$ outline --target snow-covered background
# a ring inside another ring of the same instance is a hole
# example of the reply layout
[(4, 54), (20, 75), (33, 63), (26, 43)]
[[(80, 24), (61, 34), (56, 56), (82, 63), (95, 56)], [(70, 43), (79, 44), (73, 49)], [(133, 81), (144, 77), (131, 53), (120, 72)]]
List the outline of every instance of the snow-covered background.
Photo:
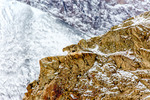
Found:
[(130, 17), (138, 15), (146, 11), (150, 10), (150, 0), (17, 0), (23, 2), (24, 2), (32, 6), (40, 9), (46, 12), (52, 13), (52, 14), (58, 18), (59, 18), (66, 22), (70, 25), (85, 33), (86, 34), (90, 35), (90, 36), (103, 34), (109, 30), (112, 26), (116, 25)]
[[(86, 39), (93, 36), (105, 33), (110, 27), (119, 23), (125, 19), (138, 14), (145, 11), (149, 10), (150, 6), (149, 0), (21, 0), (22, 2), (26, 2), (27, 4), (23, 3), (13, 0), (0, 0), (0, 100), (21, 100), (23, 96), (26, 91), (27, 84), (38, 78), (39, 73), (40, 69), (39, 62), (40, 59), (48, 56), (63, 55), (62, 48), (68, 45), (77, 43), (82, 38)], [(35, 8), (41, 9), (39, 10)]]

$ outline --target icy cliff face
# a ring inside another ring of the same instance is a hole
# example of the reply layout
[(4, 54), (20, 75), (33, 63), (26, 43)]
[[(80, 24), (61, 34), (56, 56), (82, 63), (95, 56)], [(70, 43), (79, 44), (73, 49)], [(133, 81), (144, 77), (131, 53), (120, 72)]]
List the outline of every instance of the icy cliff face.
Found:
[(93, 35), (97, 35), (102, 34), (109, 30), (112, 26), (119, 24), (121, 22), (126, 19), (140, 14), (146, 11), (150, 10), (150, 0), (18, 0), (26, 3), (37, 8), (41, 9), (54, 15), (58, 17), (72, 26), (73, 26), (82, 31), (86, 33), (85, 34)]
[(39, 66), (38, 64), (40, 59), (47, 56), (61, 55), (66, 54), (62, 52), (62, 48), (73, 43), (77, 43), (80, 39), (85, 38), (87, 37), (80, 32), (64, 24), (59, 20), (48, 14), (22, 3), (10, 0), (1, 0), (0, 3), (0, 100), (21, 100), (27, 84), (34, 80), (33, 79), (37, 78), (40, 70), (39, 71)]

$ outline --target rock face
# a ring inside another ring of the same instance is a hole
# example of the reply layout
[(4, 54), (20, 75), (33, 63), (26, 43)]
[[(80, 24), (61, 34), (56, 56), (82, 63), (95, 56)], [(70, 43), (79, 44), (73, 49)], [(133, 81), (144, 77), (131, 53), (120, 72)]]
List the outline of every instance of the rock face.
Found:
[(68, 55), (65, 56), (47, 57), (40, 60), (40, 72), (39, 79), (34, 81), (27, 86), (28, 91), (24, 96), (23, 100), (150, 100), (150, 12), (145, 12), (145, 13), (133, 18), (131, 18), (123, 22), (122, 24), (112, 27), (110, 31), (103, 35), (102, 36), (94, 37), (88, 40), (80, 40), (78, 44), (75, 44), (64, 48), (63, 51), (68, 51)]

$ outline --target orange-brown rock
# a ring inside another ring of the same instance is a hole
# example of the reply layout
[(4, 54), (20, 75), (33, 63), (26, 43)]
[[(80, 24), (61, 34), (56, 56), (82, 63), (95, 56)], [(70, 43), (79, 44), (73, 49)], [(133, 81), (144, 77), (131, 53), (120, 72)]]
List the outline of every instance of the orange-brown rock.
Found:
[(90, 38), (92, 39), (84, 40), (85, 39), (80, 40), (78, 44), (74, 44), (66, 47), (62, 50), (68, 52), (68, 55), (64, 56), (47, 57), (40, 60), (40, 72), (39, 79), (30, 83), (27, 87), (28, 92), (24, 96), (23, 100), (150, 100), (150, 12), (146, 12), (136, 17), (131, 18), (123, 22), (122, 24), (112, 27), (110, 31), (105, 34), (101, 36)]

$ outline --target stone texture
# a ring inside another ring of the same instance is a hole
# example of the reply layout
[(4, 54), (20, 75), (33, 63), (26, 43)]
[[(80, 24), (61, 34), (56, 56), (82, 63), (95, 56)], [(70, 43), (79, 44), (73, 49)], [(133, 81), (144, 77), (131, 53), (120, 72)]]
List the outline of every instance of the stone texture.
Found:
[(133, 18), (131, 18), (123, 22), (122, 24), (112, 27), (110, 31), (103, 35), (102, 36), (94, 37), (88, 40), (83, 40), (85, 39), (80, 40), (78, 44), (74, 44), (70, 46), (63, 48), (63, 51), (67, 51), (68, 55), (65, 56), (47, 57), (40, 60), (40, 72), (39, 79), (34, 81), (27, 86), (28, 91), (24, 96), (23, 100), (143, 100), (145, 97), (145, 100), (149, 100), (150, 92), (150, 31), (150, 12), (145, 12), (145, 13)]

